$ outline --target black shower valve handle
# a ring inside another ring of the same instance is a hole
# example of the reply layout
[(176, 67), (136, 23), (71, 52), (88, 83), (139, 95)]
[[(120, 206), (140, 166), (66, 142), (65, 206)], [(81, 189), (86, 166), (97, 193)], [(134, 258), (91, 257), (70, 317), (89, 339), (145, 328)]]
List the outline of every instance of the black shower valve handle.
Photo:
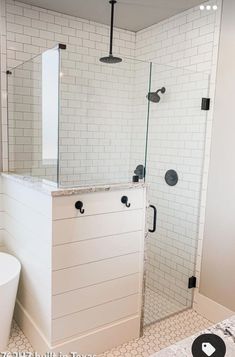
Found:
[(81, 214), (84, 214), (85, 210), (83, 208), (83, 202), (81, 201), (77, 201), (75, 204), (75, 208), (80, 211)]
[(125, 205), (128, 209), (131, 205), (132, 204), (128, 203), (128, 197), (126, 196), (122, 196), (121, 201), (124, 205), (125, 203)]

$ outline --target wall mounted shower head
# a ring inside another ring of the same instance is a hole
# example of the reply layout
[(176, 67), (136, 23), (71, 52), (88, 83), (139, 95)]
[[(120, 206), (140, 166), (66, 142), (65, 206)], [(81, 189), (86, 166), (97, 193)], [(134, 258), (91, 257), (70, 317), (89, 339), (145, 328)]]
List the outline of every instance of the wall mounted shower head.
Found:
[(147, 96), (147, 99), (152, 102), (155, 103), (159, 103), (161, 99), (161, 98), (158, 93), (160, 93), (164, 94), (166, 92), (166, 88), (165, 87), (161, 87), (163, 88), (159, 89), (155, 92), (149, 92)]

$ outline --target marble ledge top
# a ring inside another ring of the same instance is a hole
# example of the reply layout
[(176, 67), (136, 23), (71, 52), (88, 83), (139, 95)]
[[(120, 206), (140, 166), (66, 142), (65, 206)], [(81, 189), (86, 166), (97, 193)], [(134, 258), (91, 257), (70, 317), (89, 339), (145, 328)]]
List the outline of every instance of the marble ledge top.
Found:
[(235, 314), (234, 316), (207, 329), (186, 339), (179, 342), (169, 347), (164, 349), (150, 357), (192, 357), (191, 347), (195, 339), (200, 335), (207, 333), (212, 333), (217, 335), (221, 337), (224, 341), (226, 345), (226, 357), (235, 357)]
[(32, 177), (28, 176), (19, 175), (12, 173), (6, 173), (2, 172), (1, 176), (21, 184), (27, 187), (48, 195), (55, 197), (64, 196), (69, 196), (78, 194), (82, 194), (96, 192), (106, 192), (124, 189), (141, 188), (147, 187), (147, 183), (141, 182), (136, 183), (130, 182), (113, 184), (82, 186), (78, 187), (58, 188), (56, 184), (50, 181), (45, 180)]

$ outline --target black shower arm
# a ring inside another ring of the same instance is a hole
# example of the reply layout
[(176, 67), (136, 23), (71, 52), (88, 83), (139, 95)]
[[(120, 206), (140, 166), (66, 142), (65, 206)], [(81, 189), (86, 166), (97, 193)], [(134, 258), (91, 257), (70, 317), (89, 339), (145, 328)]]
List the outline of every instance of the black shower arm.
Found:
[(157, 95), (160, 91), (163, 95), (165, 93), (166, 89), (167, 88), (163, 87), (159, 89), (156, 91)]
[(110, 33), (110, 44), (109, 55), (113, 56), (112, 55), (113, 39), (113, 33), (114, 17), (114, 6), (117, 1), (115, 0), (111, 0), (109, 1), (111, 5), (111, 18)]

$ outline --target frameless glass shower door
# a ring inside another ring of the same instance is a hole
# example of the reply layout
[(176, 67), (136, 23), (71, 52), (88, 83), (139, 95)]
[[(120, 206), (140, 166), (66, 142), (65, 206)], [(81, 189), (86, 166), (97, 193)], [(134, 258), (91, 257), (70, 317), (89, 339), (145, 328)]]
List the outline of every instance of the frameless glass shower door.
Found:
[[(188, 288), (189, 278), (195, 275), (195, 268), (198, 237), (200, 202), (205, 139), (207, 111), (201, 109), (202, 98), (208, 96), (208, 75), (201, 73), (197, 73), (182, 69), (162, 65), (152, 64), (151, 93), (148, 99), (150, 100), (146, 180), (149, 185), (149, 202), (157, 208), (158, 214), (156, 232), (148, 234), (147, 248), (145, 307), (145, 324), (149, 324), (192, 306), (193, 289)], [(149, 225), (152, 226), (152, 213), (149, 208)]]

